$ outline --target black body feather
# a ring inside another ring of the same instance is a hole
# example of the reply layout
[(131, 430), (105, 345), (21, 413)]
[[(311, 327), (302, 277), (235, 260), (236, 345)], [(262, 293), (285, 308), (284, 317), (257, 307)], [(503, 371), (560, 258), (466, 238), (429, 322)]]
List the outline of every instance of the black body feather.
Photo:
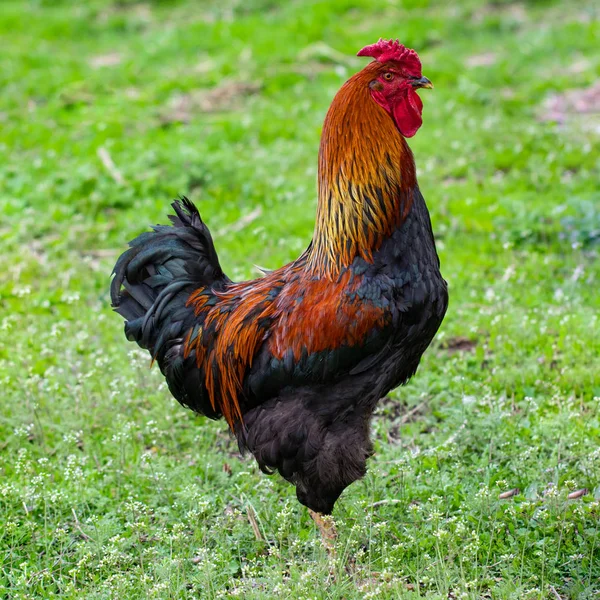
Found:
[(383, 331), (373, 332), (360, 347), (345, 347), (303, 357), (299, 362), (288, 364), (274, 359), (265, 347), (258, 356), (246, 384), (246, 396), (262, 403), (244, 413), (244, 422), (235, 430), (241, 449), (247, 448), (255, 457), (264, 473), (275, 470), (296, 486), (298, 501), (316, 511), (329, 515), (342, 490), (366, 473), (366, 461), (372, 453), (369, 426), (376, 403), (391, 390), (407, 382), (416, 372), (420, 359), (440, 326), (448, 305), (447, 285), (441, 275), (428, 211), (420, 191), (416, 187), (412, 209), (405, 222), (381, 247), (371, 265), (358, 257), (350, 268), (362, 281), (357, 293), (361, 302), (372, 302), (390, 312), (391, 326)]

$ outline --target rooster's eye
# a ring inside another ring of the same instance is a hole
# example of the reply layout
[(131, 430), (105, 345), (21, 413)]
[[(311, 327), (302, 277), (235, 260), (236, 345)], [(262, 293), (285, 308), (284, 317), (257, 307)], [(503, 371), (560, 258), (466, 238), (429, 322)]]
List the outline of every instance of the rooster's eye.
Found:
[(386, 72), (385, 74), (384, 72), (383, 78), (387, 81), (391, 81), (394, 77), (392, 73), (388, 72)]

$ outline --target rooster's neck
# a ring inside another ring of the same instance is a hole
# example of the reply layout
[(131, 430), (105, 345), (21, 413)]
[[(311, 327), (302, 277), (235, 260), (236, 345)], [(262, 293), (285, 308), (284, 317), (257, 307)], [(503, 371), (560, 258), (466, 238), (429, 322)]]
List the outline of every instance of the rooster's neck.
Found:
[(350, 79), (340, 90), (334, 99), (325, 120), (320, 146), (318, 172), (318, 204), (314, 236), (308, 253), (307, 264), (313, 271), (335, 277), (358, 256), (369, 262), (384, 240), (400, 226), (410, 210), (412, 202), (412, 191), (416, 184), (415, 166), (411, 150), (386, 111), (372, 100), (368, 84), (373, 77), (367, 68)]

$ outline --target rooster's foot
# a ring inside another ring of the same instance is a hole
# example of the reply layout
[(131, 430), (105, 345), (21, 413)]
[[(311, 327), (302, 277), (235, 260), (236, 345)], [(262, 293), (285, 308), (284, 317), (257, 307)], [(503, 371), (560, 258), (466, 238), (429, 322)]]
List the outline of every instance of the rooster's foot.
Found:
[(335, 543), (338, 536), (334, 520), (332, 516), (316, 512), (308, 508), (308, 512), (320, 531), (322, 542), (329, 556), (333, 558), (336, 554), (335, 549)]

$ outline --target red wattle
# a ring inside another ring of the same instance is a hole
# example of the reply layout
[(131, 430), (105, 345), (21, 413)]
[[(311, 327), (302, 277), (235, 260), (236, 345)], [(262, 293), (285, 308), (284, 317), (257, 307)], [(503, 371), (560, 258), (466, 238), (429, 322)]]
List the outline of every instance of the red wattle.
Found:
[(393, 108), (393, 117), (400, 132), (405, 137), (413, 137), (422, 124), (422, 111), (423, 105), (421, 99), (413, 89), (408, 89), (406, 98), (400, 101), (396, 102)]

